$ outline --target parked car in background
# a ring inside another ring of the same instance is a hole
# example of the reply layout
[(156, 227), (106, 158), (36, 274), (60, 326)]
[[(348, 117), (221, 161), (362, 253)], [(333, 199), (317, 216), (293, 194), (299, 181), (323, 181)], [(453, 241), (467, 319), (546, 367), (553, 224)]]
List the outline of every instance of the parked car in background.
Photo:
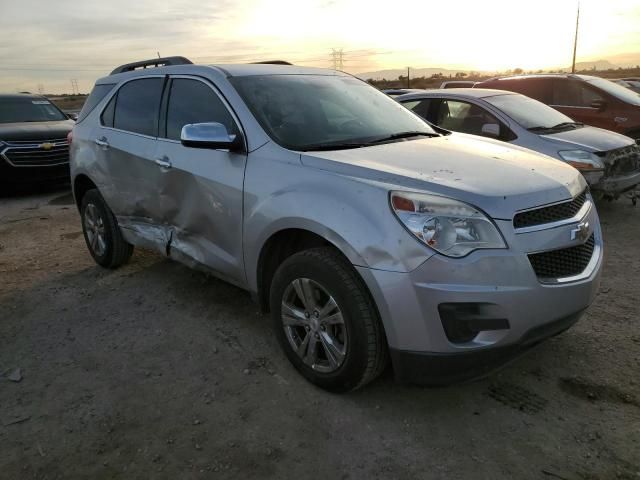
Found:
[(193, 65), (184, 58), (149, 60), (119, 67), (96, 83), (91, 103), (74, 127), (71, 151), (73, 188), (88, 249), (97, 263), (111, 269), (128, 261), (134, 245), (155, 248), (164, 255), (209, 272), (248, 290), (271, 315), (275, 333), (290, 362), (310, 381), (328, 390), (343, 391), (363, 386), (382, 372), (389, 354), (398, 379), (440, 384), (477, 376), (575, 323), (596, 294), (602, 261), (602, 236), (597, 213), (584, 178), (573, 168), (526, 149), (465, 135), (437, 133), (424, 121), (365, 82), (338, 71), (282, 65)]
[(24, 184), (43, 184), (69, 182), (69, 147), (67, 136), (75, 123), (45, 97), (32, 94), (0, 94), (0, 183), (3, 187)]
[(434, 125), (448, 130), (497, 139), (534, 150), (570, 164), (582, 173), (596, 195), (614, 198), (640, 184), (640, 147), (633, 139), (610, 131), (576, 122), (562, 113), (538, 101), (520, 94), (497, 90), (474, 88), (446, 91), (440, 90), (427, 90), (420, 93), (396, 97), (397, 101)]
[(636, 81), (627, 79), (619, 79), (615, 80), (611, 80), (618, 84), (627, 88), (637, 93), (640, 93), (640, 81)]
[(638, 140), (640, 139), (640, 95), (612, 81), (593, 76), (566, 74), (538, 74), (495, 78), (478, 83), (475, 87), (514, 91), (538, 100), (560, 111), (576, 121), (617, 132)]
[(391, 97), (394, 97), (410, 93), (414, 93), (424, 91), (421, 89), (412, 89), (406, 88), (408, 89), (385, 89), (381, 90), (382, 92)]
[(458, 88), (470, 88), (474, 86), (476, 82), (474, 81), (467, 81), (456, 80), (452, 81), (448, 81), (442, 82), (442, 83), (439, 88), (443, 89)]

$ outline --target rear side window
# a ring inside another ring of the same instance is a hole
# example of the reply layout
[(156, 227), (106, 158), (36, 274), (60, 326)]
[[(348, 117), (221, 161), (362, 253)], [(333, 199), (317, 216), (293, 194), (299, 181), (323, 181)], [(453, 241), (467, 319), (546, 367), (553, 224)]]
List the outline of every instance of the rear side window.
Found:
[(524, 78), (522, 79), (500, 80), (487, 87), (490, 88), (503, 89), (519, 93), (547, 104), (551, 103), (552, 100), (551, 95), (553, 78)]
[(98, 85), (95, 85), (90, 94), (86, 100), (78, 116), (77, 123), (81, 122), (85, 118), (86, 118), (97, 105), (113, 88), (116, 84), (102, 84)]
[(117, 95), (113, 125), (118, 129), (150, 136), (157, 136), (158, 116), (164, 80), (163, 78), (148, 78), (146, 79), (134, 80), (127, 83), (120, 88)]
[(108, 127), (113, 127), (114, 125), (115, 106), (117, 97), (117, 95), (114, 95), (109, 102), (103, 111), (101, 115), (101, 125)]
[(237, 133), (237, 127), (230, 113), (218, 96), (210, 87), (200, 81), (187, 79), (173, 79), (171, 85), (167, 113), (166, 138), (179, 141), (183, 125), (187, 124), (213, 122), (222, 123), (230, 134)]

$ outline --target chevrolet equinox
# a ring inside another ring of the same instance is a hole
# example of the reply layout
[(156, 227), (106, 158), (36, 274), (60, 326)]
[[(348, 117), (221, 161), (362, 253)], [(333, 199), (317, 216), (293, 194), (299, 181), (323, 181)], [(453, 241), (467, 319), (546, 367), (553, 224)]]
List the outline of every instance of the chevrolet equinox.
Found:
[(146, 247), (246, 289), (271, 316), (276, 335), (287, 357), (301, 374), (316, 385), (332, 391), (348, 391), (365, 385), (381, 373), (390, 358), (397, 379), (426, 384), (444, 384), (482, 375), (535, 344), (570, 327), (595, 297), (602, 260), (602, 239), (597, 212), (584, 179), (575, 168), (517, 146), (432, 128), (429, 124), (368, 84), (342, 72), (277, 64), (197, 66), (180, 56), (124, 65), (98, 81), (72, 133), (71, 164), (73, 187), (88, 248), (98, 265), (112, 269), (128, 261), (134, 246)]

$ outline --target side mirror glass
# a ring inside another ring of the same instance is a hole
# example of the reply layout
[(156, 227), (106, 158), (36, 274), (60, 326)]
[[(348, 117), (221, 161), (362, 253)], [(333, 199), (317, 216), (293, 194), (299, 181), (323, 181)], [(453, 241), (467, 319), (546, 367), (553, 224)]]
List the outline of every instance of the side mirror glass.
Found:
[(606, 109), (607, 105), (606, 101), (602, 100), (594, 100), (591, 104), (591, 108), (593, 108), (599, 111), (603, 111)]
[(206, 123), (200, 123), (184, 125), (181, 131), (181, 143), (185, 146), (195, 148), (220, 149), (234, 151), (242, 148), (242, 141), (240, 135), (229, 134), (226, 128), (223, 124), (215, 122), (210, 122)]
[(500, 125), (495, 123), (489, 123), (487, 124), (483, 124), (481, 130), (482, 135), (494, 138), (499, 138), (500, 136)]

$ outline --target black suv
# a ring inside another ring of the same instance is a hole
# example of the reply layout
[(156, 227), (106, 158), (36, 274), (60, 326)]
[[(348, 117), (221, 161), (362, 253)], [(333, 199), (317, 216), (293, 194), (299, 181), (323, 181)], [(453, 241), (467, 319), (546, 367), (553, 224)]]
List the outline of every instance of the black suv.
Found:
[(30, 94), (0, 94), (0, 186), (5, 187), (29, 183), (60, 183), (69, 181), (69, 142), (67, 137), (75, 123), (66, 114), (44, 97)]

